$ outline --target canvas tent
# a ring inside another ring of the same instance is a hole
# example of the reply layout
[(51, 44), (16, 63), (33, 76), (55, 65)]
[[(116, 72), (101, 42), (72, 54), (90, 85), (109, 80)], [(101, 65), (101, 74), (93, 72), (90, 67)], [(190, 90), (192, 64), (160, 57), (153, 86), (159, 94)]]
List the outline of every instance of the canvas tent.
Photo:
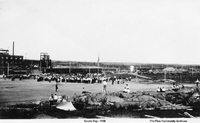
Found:
[(171, 67), (167, 67), (162, 70), (164, 73), (164, 78), (166, 81), (166, 74), (172, 72), (176, 71), (175, 70), (175, 68)]
[(73, 106), (72, 102), (63, 102), (59, 103), (56, 107), (58, 109), (68, 111), (75, 111), (77, 109)]
[(175, 70), (175, 68), (171, 67), (167, 67), (162, 70), (165, 72), (174, 72)]

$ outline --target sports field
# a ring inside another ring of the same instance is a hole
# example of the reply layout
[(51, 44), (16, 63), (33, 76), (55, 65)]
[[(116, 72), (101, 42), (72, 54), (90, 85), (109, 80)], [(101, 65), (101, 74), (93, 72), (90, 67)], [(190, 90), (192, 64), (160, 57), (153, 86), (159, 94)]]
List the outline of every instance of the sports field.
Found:
[[(49, 96), (52, 94), (62, 95), (71, 96), (75, 93), (80, 94), (82, 90), (82, 87), (85, 87), (85, 90), (91, 92), (102, 92), (103, 87), (102, 84), (97, 84), (73, 83), (68, 83), (60, 82), (58, 85), (58, 92), (55, 92), (55, 86), (56, 82), (54, 82), (54, 81), (50, 83), (46, 81), (38, 82), (37, 81), (32, 79), (28, 80), (20, 80), (16, 79), (15, 81), (11, 81), (10, 79), (5, 79), (7, 80), (0, 79), (0, 106), (4, 106), (6, 104), (18, 103), (26, 101), (48, 100)], [(130, 88), (131, 92), (138, 91), (142, 91), (155, 90), (156, 92), (157, 87), (162, 87), (169, 88), (173, 86), (170, 84), (151, 84), (139, 83), (134, 80), (130, 81), (123, 84), (116, 84), (112, 85), (111, 82), (108, 82), (107, 87), (107, 91), (110, 92), (115, 92), (120, 91), (124, 88), (126, 83), (128, 83)]]

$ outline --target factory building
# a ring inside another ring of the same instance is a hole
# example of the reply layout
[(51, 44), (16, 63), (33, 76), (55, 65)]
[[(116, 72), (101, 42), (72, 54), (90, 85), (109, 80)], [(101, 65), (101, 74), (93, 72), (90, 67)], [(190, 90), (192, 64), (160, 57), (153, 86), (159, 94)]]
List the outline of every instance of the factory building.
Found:
[(1, 49), (0, 50), (0, 74), (7, 74), (7, 72), (8, 70), (19, 69), (22, 67), (23, 67), (23, 56), (17, 55), (11, 55), (9, 54), (9, 50)]

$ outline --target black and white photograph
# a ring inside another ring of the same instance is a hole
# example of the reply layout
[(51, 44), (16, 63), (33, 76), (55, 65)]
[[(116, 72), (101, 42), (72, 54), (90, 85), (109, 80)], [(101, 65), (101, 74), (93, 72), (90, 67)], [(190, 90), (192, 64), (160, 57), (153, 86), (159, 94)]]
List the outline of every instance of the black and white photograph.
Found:
[(199, 122), (200, 116), (200, 5), (200, 1), (196, 0), (0, 0), (0, 122), (49, 122), (105, 123), (116, 122), (179, 123)]

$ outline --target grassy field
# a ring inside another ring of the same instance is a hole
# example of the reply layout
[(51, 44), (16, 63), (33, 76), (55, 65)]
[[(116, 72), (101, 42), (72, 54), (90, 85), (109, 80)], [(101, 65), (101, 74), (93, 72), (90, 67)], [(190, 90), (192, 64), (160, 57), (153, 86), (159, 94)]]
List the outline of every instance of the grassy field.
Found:
[[(5, 79), (7, 80), (0, 79), (0, 106), (4, 106), (7, 104), (13, 104), (27, 101), (48, 100), (49, 96), (52, 94), (62, 95), (64, 94), (67, 96), (71, 96), (75, 93), (80, 94), (82, 90), (82, 86), (83, 88), (84, 86), (86, 91), (95, 92), (102, 92), (103, 87), (102, 84), (96, 84), (72, 83), (62, 83), (64, 82), (59, 83), (58, 88), (58, 92), (55, 92), (55, 86), (56, 82), (52, 82), (50, 83), (46, 81), (38, 82), (37, 81), (32, 79), (28, 80), (20, 80), (16, 79), (15, 81), (11, 81), (10, 79)], [(156, 92), (157, 87), (163, 87), (168, 88), (172, 87), (172, 84), (163, 84), (165, 83), (159, 84), (150, 84), (135, 82), (137, 81), (133, 80), (132, 81), (124, 83), (125, 84), (116, 84), (112, 85), (111, 82), (108, 82), (107, 89), (107, 91), (112, 92), (120, 91), (124, 88), (126, 83), (128, 83), (130, 88), (131, 92), (136, 91), (142, 91), (155, 90)], [(194, 86), (189, 84), (185, 86)]]

